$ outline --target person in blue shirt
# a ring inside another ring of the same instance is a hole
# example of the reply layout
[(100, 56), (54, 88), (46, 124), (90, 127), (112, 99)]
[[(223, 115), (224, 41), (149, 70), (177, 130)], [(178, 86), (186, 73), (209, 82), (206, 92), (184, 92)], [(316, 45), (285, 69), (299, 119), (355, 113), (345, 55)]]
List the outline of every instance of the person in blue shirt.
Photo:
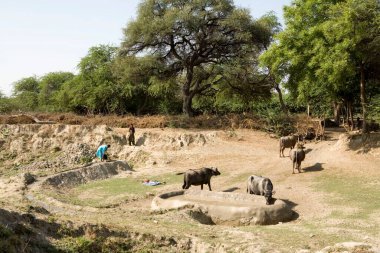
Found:
[(107, 145), (103, 145), (99, 146), (98, 150), (97, 148), (96, 156), (102, 161), (107, 160), (108, 156), (107, 158), (107, 154), (105, 154), (105, 153), (110, 146), (109, 144)]

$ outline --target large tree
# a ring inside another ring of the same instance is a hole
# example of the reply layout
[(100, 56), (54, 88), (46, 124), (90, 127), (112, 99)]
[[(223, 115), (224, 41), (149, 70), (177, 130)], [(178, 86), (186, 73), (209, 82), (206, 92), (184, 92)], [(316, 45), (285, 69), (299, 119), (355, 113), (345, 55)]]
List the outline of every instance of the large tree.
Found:
[(125, 37), (121, 47), (121, 54), (152, 55), (161, 61), (167, 68), (160, 73), (166, 76), (175, 76), (181, 85), (183, 104), (182, 108), (184, 113), (193, 116), (192, 101), (194, 97), (210, 89), (214, 83), (206, 81), (211, 77), (207, 73), (215, 66), (227, 63), (236, 58), (247, 53), (255, 42), (252, 38), (254, 26), (248, 11), (244, 9), (236, 8), (231, 0), (198, 0), (194, 1), (174, 0), (145, 0), (139, 6), (137, 19), (128, 24), (124, 31)]
[(364, 133), (366, 130), (367, 106), (367, 84), (379, 85), (380, 79), (380, 0), (346, 0), (332, 6), (329, 13), (329, 19), (324, 23), (323, 32), (327, 40), (331, 46), (328, 49), (327, 54), (331, 57), (325, 57), (324, 61), (321, 65), (321, 74), (330, 74), (329, 77), (336, 77), (341, 83), (345, 84), (351, 81), (359, 80), (360, 88), (360, 98), (362, 109), (363, 125)]
[(33, 77), (27, 77), (13, 83), (13, 91), (12, 95), (14, 98), (15, 102), (17, 106), (18, 107), (23, 110), (33, 110), (37, 109), (38, 105), (38, 95), (40, 91), (39, 86), (39, 81), (37, 77), (35, 76), (31, 76)]
[(81, 59), (80, 63), (78, 64), (79, 72), (78, 76), (65, 83), (58, 95), (62, 101), (68, 102), (68, 107), (72, 110), (79, 113), (125, 113), (126, 94), (127, 92), (122, 86), (118, 84), (117, 79), (112, 72), (113, 63), (117, 53), (118, 48), (116, 47), (105, 45), (98, 45), (100, 46), (91, 47), (87, 55)]
[(39, 104), (40, 108), (44, 108), (46, 110), (53, 110), (53, 111), (57, 110), (59, 106), (59, 102), (56, 97), (65, 82), (68, 82), (74, 78), (74, 74), (69, 72), (52, 72), (47, 74), (40, 78), (39, 87), (40, 92), (39, 93)]
[(4, 113), (9, 112), (13, 109), (13, 105), (11, 99), (5, 96), (1, 90), (0, 93), (0, 113)]
[(127, 107), (128, 111), (136, 113), (138, 115), (144, 113), (164, 113), (181, 112), (176, 107), (178, 107), (178, 103), (177, 94), (179, 90), (174, 78), (170, 77), (164, 79), (162, 78), (157, 78), (157, 75), (165, 70), (166, 68), (159, 59), (152, 56), (137, 57), (133, 55), (126, 57), (117, 57), (113, 66), (113, 73), (117, 78), (117, 82), (127, 91), (128, 97), (128, 102)]
[(378, 75), (375, 70), (379, 67), (380, 39), (380, 4), (378, 0), (294, 0), (292, 5), (284, 9), (286, 29), (277, 36), (277, 42), (272, 45), (262, 58), (281, 79), (285, 81), (285, 85), (296, 98), (306, 103), (312, 100), (322, 100), (326, 103), (338, 100), (343, 100), (350, 103), (358, 95), (354, 86), (361, 87), (361, 99), (363, 118), (366, 119), (366, 96), (365, 87), (368, 80), (373, 84), (378, 84)]
[(264, 71), (266, 75), (265, 79), (266, 83), (270, 84), (273, 89), (277, 92), (282, 111), (286, 114), (288, 113), (288, 109), (284, 101), (281, 87), (281, 83), (283, 76), (281, 73), (277, 73), (276, 71), (272, 71), (270, 63), (271, 60), (274, 56), (271, 54), (265, 54), (275, 37), (281, 30), (281, 25), (276, 17), (272, 11), (268, 13), (256, 21), (258, 29), (254, 37), (255, 38), (261, 38), (255, 41), (260, 45), (261, 51), (265, 53), (261, 54), (259, 59), (261, 67), (263, 67)]

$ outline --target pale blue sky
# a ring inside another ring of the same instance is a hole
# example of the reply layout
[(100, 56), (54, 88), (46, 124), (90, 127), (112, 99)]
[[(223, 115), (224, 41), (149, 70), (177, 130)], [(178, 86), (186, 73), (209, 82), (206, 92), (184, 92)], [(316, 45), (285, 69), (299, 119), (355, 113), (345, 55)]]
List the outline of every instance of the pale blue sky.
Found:
[[(68, 71), (76, 73), (76, 67), (82, 57), (86, 55), (89, 48), (101, 44), (119, 45), (122, 38), (122, 29), (136, 15), (137, 5), (141, 0), (19, 0), (0, 0), (0, 91), (8, 95), (12, 94), (12, 83), (22, 78), (35, 75), (40, 76), (53, 71)], [(272, 10), (282, 20), (282, 9), (284, 5), (289, 5), (292, 0), (234, 0), (236, 6), (250, 9), (252, 17), (257, 18)]]

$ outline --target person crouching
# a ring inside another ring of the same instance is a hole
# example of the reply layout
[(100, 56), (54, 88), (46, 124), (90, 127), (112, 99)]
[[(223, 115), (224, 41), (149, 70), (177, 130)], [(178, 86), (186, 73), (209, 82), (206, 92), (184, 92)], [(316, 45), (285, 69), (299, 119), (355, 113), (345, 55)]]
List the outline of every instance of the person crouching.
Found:
[(103, 145), (99, 146), (99, 148), (97, 150), (96, 155), (101, 161), (102, 162), (107, 160), (108, 158), (107, 154), (106, 153), (106, 152), (110, 146), (109, 144), (107, 145)]

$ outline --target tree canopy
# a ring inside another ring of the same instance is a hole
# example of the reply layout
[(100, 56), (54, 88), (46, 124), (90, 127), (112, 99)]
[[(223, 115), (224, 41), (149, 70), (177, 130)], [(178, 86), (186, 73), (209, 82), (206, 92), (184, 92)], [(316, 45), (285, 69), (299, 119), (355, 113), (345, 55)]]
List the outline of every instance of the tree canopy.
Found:
[(128, 24), (124, 31), (125, 37), (121, 47), (121, 53), (125, 55), (152, 55), (163, 63), (165, 67), (157, 76), (161, 78), (167, 76), (175, 77), (180, 84), (183, 102), (182, 108), (184, 113), (193, 116), (192, 101), (195, 95), (200, 95), (213, 87), (216, 83), (216, 79), (209, 77), (216, 76), (212, 72), (219, 66), (230, 62), (256, 49), (257, 44), (267, 38), (253, 37), (253, 35), (260, 33), (247, 10), (236, 8), (231, 0), (202, 0), (194, 1), (172, 0), (145, 0), (140, 4), (137, 19)]
[(261, 59), (275, 74), (278, 80), (301, 102), (315, 102), (320, 99), (323, 104), (327, 104), (333, 100), (351, 101), (358, 97), (358, 89), (361, 85), (361, 101), (364, 113), (366, 105), (365, 83), (378, 84), (378, 71), (375, 73), (379, 66), (380, 40), (380, 3), (376, 0), (295, 0), (292, 5), (284, 9), (286, 29), (276, 37), (276, 43), (272, 44), (268, 51), (264, 53)]
[(118, 86), (115, 77), (112, 72), (112, 65), (118, 49), (117, 47), (105, 45), (100, 45), (90, 48), (87, 55), (83, 57), (78, 65), (79, 73), (75, 79), (65, 84), (60, 94), (62, 101), (66, 97), (70, 102), (70, 108), (76, 112), (87, 113), (113, 113), (124, 106), (123, 100), (118, 99), (124, 95), (123, 87)]
[(52, 72), (43, 76), (40, 80), (38, 86), (39, 86), (39, 90), (38, 101), (39, 107), (49, 111), (54, 111), (58, 108), (54, 108), (59, 104), (59, 99), (58, 94), (64, 84), (74, 78), (74, 74), (69, 72)]
[(33, 77), (27, 77), (15, 82), (13, 85), (14, 89), (13, 90), (13, 96), (16, 97), (17, 102), (21, 107), (23, 109), (31, 110), (35, 110), (38, 106), (38, 96), (40, 89), (39, 85), (39, 81), (36, 76), (31, 76)]

